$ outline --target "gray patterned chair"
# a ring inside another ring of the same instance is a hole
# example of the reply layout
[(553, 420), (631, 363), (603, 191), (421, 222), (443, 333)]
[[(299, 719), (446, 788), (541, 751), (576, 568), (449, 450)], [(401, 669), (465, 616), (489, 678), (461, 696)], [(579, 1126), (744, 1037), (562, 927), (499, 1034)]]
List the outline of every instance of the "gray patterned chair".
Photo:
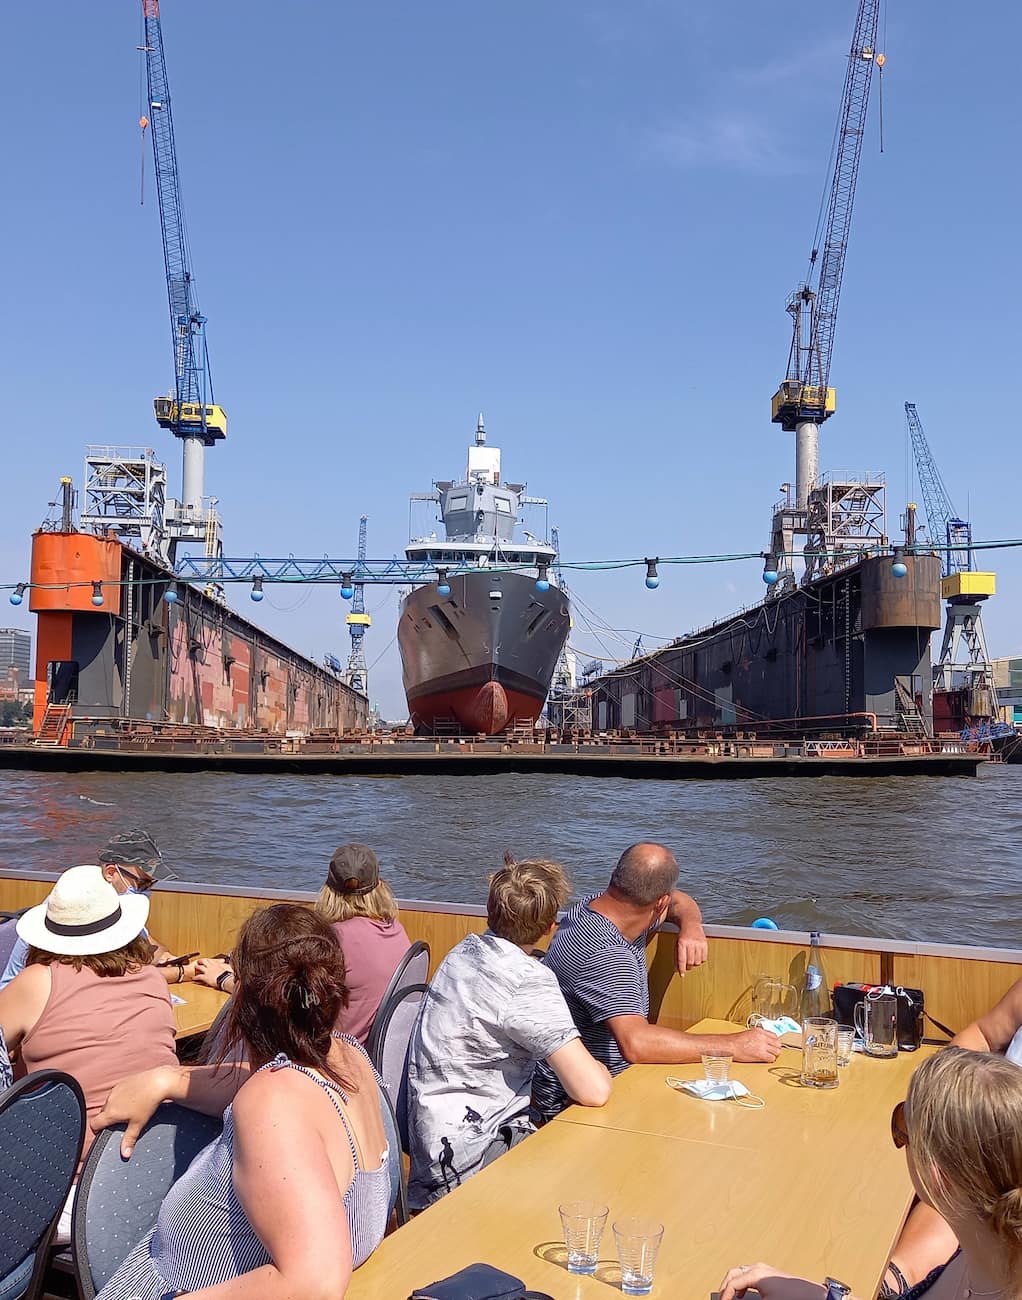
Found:
[(0, 1300), (35, 1300), (40, 1295), (52, 1235), (70, 1188), (81, 1154), (85, 1132), (86, 1116), (84, 1096), (76, 1080), (63, 1072), (48, 1070), (31, 1073), (0, 1095), (0, 1225)]
[(155, 1224), (161, 1205), (174, 1182), (183, 1174), (199, 1152), (217, 1137), (223, 1127), (221, 1118), (207, 1116), (172, 1103), (162, 1104), (140, 1135), (129, 1161), (119, 1155), (123, 1124), (102, 1131), (93, 1143), (80, 1177), (72, 1224), (72, 1251), (75, 1276), (81, 1300), (91, 1300)]

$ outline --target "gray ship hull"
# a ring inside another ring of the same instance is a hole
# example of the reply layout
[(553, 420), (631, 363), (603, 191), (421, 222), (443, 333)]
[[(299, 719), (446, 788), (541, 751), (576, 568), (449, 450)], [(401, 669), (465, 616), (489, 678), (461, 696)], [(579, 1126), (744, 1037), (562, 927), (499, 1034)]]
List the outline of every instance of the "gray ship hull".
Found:
[(403, 602), (397, 635), (410, 717), (417, 729), (425, 731), (454, 726), (464, 731), (492, 734), (502, 731), (509, 723), (535, 720), (543, 708), (556, 664), (568, 634), (570, 619), (568, 597), (554, 585), (541, 593), (533, 577), (516, 572), (482, 569), (449, 578), (450, 596), (440, 597), (436, 583), (416, 588)]

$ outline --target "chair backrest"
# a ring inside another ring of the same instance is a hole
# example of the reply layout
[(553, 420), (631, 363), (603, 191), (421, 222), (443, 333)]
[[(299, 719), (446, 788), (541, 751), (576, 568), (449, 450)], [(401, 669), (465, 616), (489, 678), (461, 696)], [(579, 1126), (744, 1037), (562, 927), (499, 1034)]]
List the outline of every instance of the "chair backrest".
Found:
[(382, 1010), (405, 988), (415, 985), (427, 983), (430, 959), (430, 945), (423, 941), (415, 941), (410, 946), (394, 973), (381, 999), (378, 1011), (366, 1042), (366, 1050), (373, 1059), (379, 1032), (378, 1027)]
[(369, 1053), (375, 1067), (382, 1078), (394, 1108), (401, 1140), (401, 1150), (408, 1152), (408, 1109), (407, 1064), (412, 1033), (423, 997), (428, 991), (427, 984), (415, 984), (402, 989), (381, 1007), (374, 1030), (379, 1027), (375, 1051)]
[(390, 1210), (396, 1214), (397, 1225), (401, 1226), (408, 1222), (409, 1217), (407, 1197), (407, 1180), (401, 1154), (402, 1144), (395, 1111), (389, 1095), (385, 1087), (378, 1087), (383, 1125), (389, 1149), (390, 1193)]
[[(37, 1294), (41, 1288), (42, 1272), (50, 1238), (69, 1192), (82, 1151), (86, 1121), (85, 1100), (77, 1080), (60, 1071), (46, 1070), (30, 1073), (0, 1096), (0, 1224), (0, 1294), (18, 1296)], [(24, 1288), (14, 1286), (13, 1274), (23, 1274)]]
[(10, 957), (18, 937), (16, 930), (17, 917), (11, 917), (0, 921), (0, 973), (1, 975)]
[(130, 1160), (124, 1161), (119, 1150), (124, 1124), (100, 1132), (91, 1149), (79, 1180), (72, 1224), (72, 1247), (76, 1280), (82, 1300), (91, 1300), (155, 1224), (162, 1204), (173, 1183), (183, 1174), (198, 1153), (220, 1134), (222, 1118), (206, 1116), (171, 1103), (162, 1104), (140, 1134)]

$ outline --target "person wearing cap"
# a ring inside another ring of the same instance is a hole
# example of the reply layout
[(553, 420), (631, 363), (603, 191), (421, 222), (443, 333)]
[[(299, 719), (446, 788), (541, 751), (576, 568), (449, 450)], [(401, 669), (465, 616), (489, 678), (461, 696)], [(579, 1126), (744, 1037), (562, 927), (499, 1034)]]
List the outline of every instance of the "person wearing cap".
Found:
[[(150, 901), (142, 894), (119, 894), (98, 865), (81, 865), (63, 872), (45, 902), (26, 911), (17, 921), (17, 933), (28, 947), (28, 964), (0, 994), (0, 1030), (10, 1051), (18, 1050), (25, 1073), (43, 1069), (63, 1070), (76, 1078), (84, 1092), (89, 1119), (99, 1113), (116, 1082), (138, 1071), (176, 1064), (174, 1017), (165, 980), (153, 966), (152, 947), (144, 936)], [(56, 1240), (68, 1242), (73, 1191), (62, 1215)], [(87, 1125), (83, 1158), (91, 1145), (92, 1131)]]
[(410, 941), (398, 917), (398, 908), (391, 890), (381, 877), (377, 855), (366, 844), (352, 843), (337, 848), (330, 861), (327, 878), (315, 904), (315, 910), (332, 924), (344, 955), (349, 993), (348, 1007), (341, 1013), (337, 1028), (363, 1043), (367, 1040), (383, 996), (395, 971), (410, 947)]
[[(162, 863), (162, 854), (152, 834), (144, 829), (137, 828), (112, 836), (97, 858), (104, 877), (119, 894), (146, 894), (156, 884)], [(154, 946), (154, 962), (168, 983), (178, 983), (195, 977), (196, 963), (175, 963), (173, 954), (146, 931), (143, 936)], [(4, 989), (26, 965), (28, 946), (18, 938), (15, 942), (0, 979), (0, 990)]]

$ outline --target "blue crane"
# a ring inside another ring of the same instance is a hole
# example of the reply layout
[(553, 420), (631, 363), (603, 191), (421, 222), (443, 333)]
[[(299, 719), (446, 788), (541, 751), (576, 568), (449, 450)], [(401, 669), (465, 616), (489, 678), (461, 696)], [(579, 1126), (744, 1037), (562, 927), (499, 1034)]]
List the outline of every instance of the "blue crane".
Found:
[(955, 573), (975, 570), (971, 523), (958, 517), (931, 451), (915, 403), (905, 402), (906, 419), (922, 497), (930, 544), (941, 551), (943, 576), (948, 577)]
[(978, 725), (985, 727), (997, 716), (997, 690), (982, 623), (982, 603), (996, 592), (996, 574), (976, 571), (970, 523), (958, 517), (929, 446), (915, 404), (906, 401), (905, 412), (922, 495), (930, 545), (941, 552), (942, 567), (941, 593), (947, 602), (942, 646), (934, 666), (934, 728), (968, 731)]
[[(371, 625), (371, 616), (365, 612), (364, 583), (355, 581), (351, 607), (346, 619), (351, 639), (351, 646), (347, 669), (347, 680), (352, 689), (368, 695), (367, 670), (363, 644), (366, 631)], [(364, 565), (367, 553), (367, 515), (360, 516), (357, 557), (359, 565)]]
[(186, 510), (200, 511), (202, 506), (205, 450), (227, 435), (227, 415), (215, 402), (205, 333), (206, 317), (199, 311), (189, 254), (181, 194), (169, 87), (160, 18), (159, 0), (142, 0), (143, 34), (147, 81), (148, 102), (139, 121), (143, 132), (150, 127), (160, 216), (174, 356), (175, 384), (173, 396), (158, 397), (153, 401), (157, 423), (183, 441), (182, 504)]
[(848, 57), (830, 182), (810, 256), (808, 277), (790, 296), (786, 308), (792, 318), (792, 337), (786, 375), (772, 401), (772, 421), (796, 436), (796, 509), (806, 510), (808, 494), (818, 478), (818, 428), (835, 410), (835, 394), (829, 379), (837, 316), (874, 66), (883, 68), (884, 56), (875, 52), (880, 0), (860, 0)]

